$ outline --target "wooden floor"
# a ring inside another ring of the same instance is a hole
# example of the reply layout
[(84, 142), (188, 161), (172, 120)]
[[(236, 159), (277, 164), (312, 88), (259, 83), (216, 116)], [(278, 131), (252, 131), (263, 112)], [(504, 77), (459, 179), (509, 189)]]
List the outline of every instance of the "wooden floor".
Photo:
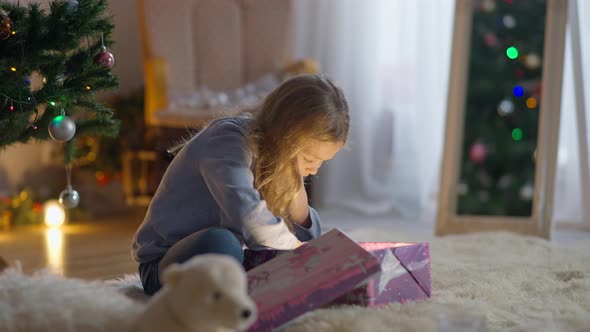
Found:
[(137, 265), (130, 256), (132, 236), (142, 220), (134, 215), (125, 216), (63, 226), (55, 229), (50, 229), (44, 226), (27, 226), (13, 227), (9, 232), (0, 232), (0, 254), (12, 265), (19, 261), (25, 274), (44, 268), (48, 268), (57, 273), (70, 277), (89, 279), (107, 279), (137, 272)]
[[(6, 258), (12, 266), (18, 260), (27, 274), (43, 268), (49, 268), (56, 272), (66, 276), (87, 279), (106, 279), (137, 272), (137, 265), (130, 256), (132, 236), (142, 220), (145, 211), (137, 211), (135, 214), (64, 226), (59, 229), (49, 229), (43, 226), (26, 226), (12, 229), (8, 232), (0, 232), (0, 255)], [(347, 214), (337, 210), (321, 212), (324, 229), (337, 227), (346, 232), (361, 227), (369, 227), (381, 228), (397, 235), (390, 241), (429, 241), (433, 236), (433, 226), (421, 223), (402, 221), (389, 217), (371, 218), (368, 225), (366, 218)], [(590, 232), (582, 232), (578, 230), (566, 230), (559, 228), (552, 233), (552, 241), (569, 245), (590, 240)], [(364, 241), (371, 241), (371, 239), (360, 239)]]

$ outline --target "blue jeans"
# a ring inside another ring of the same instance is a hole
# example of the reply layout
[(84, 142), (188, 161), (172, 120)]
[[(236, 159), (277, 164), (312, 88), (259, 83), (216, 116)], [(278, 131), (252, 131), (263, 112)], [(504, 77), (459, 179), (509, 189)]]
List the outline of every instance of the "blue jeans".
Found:
[(237, 237), (229, 230), (222, 228), (208, 228), (192, 234), (180, 240), (171, 247), (161, 259), (146, 263), (139, 264), (139, 274), (145, 293), (151, 295), (157, 292), (162, 286), (160, 279), (163, 272), (170, 264), (177, 263), (183, 263), (196, 255), (210, 253), (215, 253), (228, 255), (234, 257), (241, 265), (244, 258), (242, 246)]

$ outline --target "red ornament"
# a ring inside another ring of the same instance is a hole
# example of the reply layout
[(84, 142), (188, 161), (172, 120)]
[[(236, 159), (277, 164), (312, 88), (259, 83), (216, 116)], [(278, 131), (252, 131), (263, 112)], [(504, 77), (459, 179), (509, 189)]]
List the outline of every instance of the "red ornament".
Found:
[(5, 40), (9, 38), (13, 33), (13, 25), (11, 20), (7, 15), (1, 14), (0, 15), (0, 40)]
[(471, 161), (477, 164), (483, 162), (487, 157), (487, 148), (483, 143), (477, 142), (471, 146), (470, 150), (469, 157)]
[(108, 52), (104, 46), (101, 51), (95, 55), (94, 59), (93, 59), (95, 64), (103, 66), (107, 68), (112, 68), (115, 62), (115, 59), (112, 53)]
[(491, 32), (488, 32), (484, 37), (485, 44), (489, 47), (493, 47), (498, 45), (498, 40), (495, 34)]

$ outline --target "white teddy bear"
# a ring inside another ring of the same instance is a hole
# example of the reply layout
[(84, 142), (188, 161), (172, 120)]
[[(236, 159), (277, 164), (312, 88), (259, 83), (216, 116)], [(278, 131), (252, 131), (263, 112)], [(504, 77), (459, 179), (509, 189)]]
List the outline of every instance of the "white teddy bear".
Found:
[(44, 270), (32, 275), (24, 274), (19, 265), (0, 272), (0, 332), (51, 332), (55, 331), (86, 332), (126, 332), (130, 331), (143, 332), (213, 332), (246, 330), (255, 320), (257, 313), (255, 303), (248, 297), (246, 275), (241, 265), (231, 257), (213, 254), (198, 255), (181, 265), (173, 265), (164, 271), (164, 287), (150, 299), (144, 295), (136, 275), (132, 277), (133, 289), (143, 295), (135, 300), (101, 281), (87, 281), (62, 277)]
[(247, 278), (242, 266), (234, 259), (228, 256), (216, 254), (197, 255), (183, 264), (173, 264), (166, 269), (163, 274), (163, 287), (150, 300), (142, 314), (138, 316), (133, 325), (133, 332), (169, 331), (180, 332), (211, 332), (244, 331), (256, 320), (257, 313), (255, 304), (247, 294)]

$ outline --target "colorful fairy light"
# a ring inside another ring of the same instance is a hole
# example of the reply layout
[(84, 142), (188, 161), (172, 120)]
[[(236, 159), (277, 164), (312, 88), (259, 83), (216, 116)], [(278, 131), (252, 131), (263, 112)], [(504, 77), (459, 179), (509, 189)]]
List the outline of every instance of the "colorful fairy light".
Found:
[(524, 90), (522, 86), (521, 86), (518, 85), (513, 88), (513, 93), (515, 97), (522, 97), (524, 94)]
[(17, 71), (16, 67), (11, 67), (10, 70), (14, 72), (16, 72)]
[(519, 54), (518, 50), (516, 47), (512, 46), (508, 48), (507, 47), (506, 54), (510, 59), (514, 59), (518, 58)]
[(533, 109), (533, 108), (537, 107), (537, 100), (535, 98), (531, 97), (526, 100), (526, 105), (529, 109)]
[(505, 15), (502, 20), (503, 23), (506, 28), (511, 29), (515, 27), (516, 25), (516, 21), (514, 17), (510, 15)]
[(523, 132), (522, 129), (518, 128), (514, 128), (512, 132), (512, 137), (515, 141), (519, 141), (522, 140), (523, 136)]

